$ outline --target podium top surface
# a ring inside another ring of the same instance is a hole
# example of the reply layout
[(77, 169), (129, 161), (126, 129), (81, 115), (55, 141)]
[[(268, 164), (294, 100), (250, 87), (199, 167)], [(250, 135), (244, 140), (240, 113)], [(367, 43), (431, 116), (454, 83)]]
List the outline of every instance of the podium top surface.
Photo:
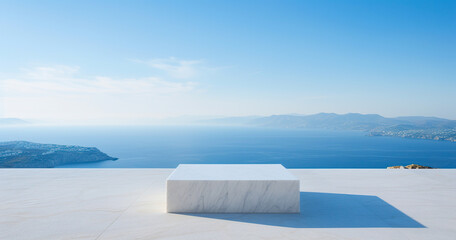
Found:
[(263, 181), (286, 180), (299, 180), (280, 164), (180, 164), (166, 180), (199, 180), (203, 181), (205, 180), (209, 181), (213, 180), (215, 181), (219, 180), (244, 181), (256, 181), (254, 180)]

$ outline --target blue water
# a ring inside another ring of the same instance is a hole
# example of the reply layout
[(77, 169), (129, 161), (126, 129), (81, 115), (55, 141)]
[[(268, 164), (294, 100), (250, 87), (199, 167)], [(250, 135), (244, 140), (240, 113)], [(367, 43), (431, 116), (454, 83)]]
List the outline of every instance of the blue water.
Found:
[(165, 127), (28, 127), (0, 128), (0, 141), (23, 140), (36, 142), (96, 147), (111, 156), (120, 158), (116, 161), (107, 161), (94, 163), (65, 165), (61, 167), (102, 168), (168, 168), (175, 167), (181, 163), (275, 163), (282, 164), (288, 168), (384, 168), (395, 165), (407, 165), (412, 163), (440, 168), (456, 168), (456, 143), (427, 140), (409, 139), (390, 137), (368, 137), (362, 132), (314, 131), (290, 129), (255, 128), (241, 127), (201, 127), (167, 126)]

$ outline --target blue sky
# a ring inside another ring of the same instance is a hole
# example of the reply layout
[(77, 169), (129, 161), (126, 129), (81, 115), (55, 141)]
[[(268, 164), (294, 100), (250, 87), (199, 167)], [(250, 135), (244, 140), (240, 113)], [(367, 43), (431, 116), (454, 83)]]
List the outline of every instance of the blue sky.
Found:
[(0, 116), (81, 122), (108, 121), (124, 122), (181, 116), (231, 116), (329, 112), (344, 113), (350, 112), (377, 113), (385, 116), (418, 115), (436, 116), (456, 119), (456, 1), (418, 1), (407, 1), (19, 1), (0, 1)]

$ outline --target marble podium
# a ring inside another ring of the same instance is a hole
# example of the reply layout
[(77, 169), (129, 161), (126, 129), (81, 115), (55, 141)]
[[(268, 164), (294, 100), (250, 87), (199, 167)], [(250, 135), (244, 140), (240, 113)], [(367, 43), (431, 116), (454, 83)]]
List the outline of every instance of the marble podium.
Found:
[(174, 213), (299, 213), (300, 209), (300, 193), (299, 180), (285, 169), (282, 165), (278, 164), (180, 164), (167, 179), (167, 212)]

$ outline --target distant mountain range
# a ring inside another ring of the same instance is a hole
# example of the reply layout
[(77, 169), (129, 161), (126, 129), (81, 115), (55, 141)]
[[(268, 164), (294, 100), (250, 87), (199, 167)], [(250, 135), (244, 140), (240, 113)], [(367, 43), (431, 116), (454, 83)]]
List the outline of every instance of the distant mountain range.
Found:
[(450, 120), (441, 118), (413, 116), (408, 117), (386, 118), (377, 114), (368, 114), (350, 113), (346, 114), (324, 113), (309, 115), (275, 115), (264, 117), (234, 117), (213, 119), (204, 121), (205, 123), (220, 124), (235, 124), (250, 125), (268, 127), (298, 128), (315, 129), (340, 130), (358, 130), (367, 131), (383, 129), (393, 127), (404, 129), (411, 129), (452, 128), (456, 128), (456, 120)]
[[(350, 113), (346, 114), (324, 113), (309, 115), (284, 115), (260, 116), (235, 117), (215, 118), (203, 120), (190, 120), (182, 122), (188, 124), (221, 125), (233, 125), (284, 128), (314, 129), (333, 130), (353, 130), (364, 131), (371, 136), (390, 136), (425, 139), (442, 140), (456, 142), (456, 120), (452, 120), (434, 117), (411, 116), (391, 118), (387, 118), (377, 114), (368, 114)], [(15, 118), (0, 118), (0, 126), (30, 124), (29, 122)]]
[(456, 141), (456, 120), (452, 120), (433, 117), (412, 116), (406, 117), (386, 118), (377, 114), (368, 114), (350, 113), (346, 114), (324, 113), (310, 115), (274, 115), (266, 117), (237, 117), (212, 119), (204, 121), (204, 123), (231, 125), (239, 125), (268, 127), (313, 129), (336, 130), (355, 130), (366, 131), (372, 136), (392, 136), (440, 140)]

